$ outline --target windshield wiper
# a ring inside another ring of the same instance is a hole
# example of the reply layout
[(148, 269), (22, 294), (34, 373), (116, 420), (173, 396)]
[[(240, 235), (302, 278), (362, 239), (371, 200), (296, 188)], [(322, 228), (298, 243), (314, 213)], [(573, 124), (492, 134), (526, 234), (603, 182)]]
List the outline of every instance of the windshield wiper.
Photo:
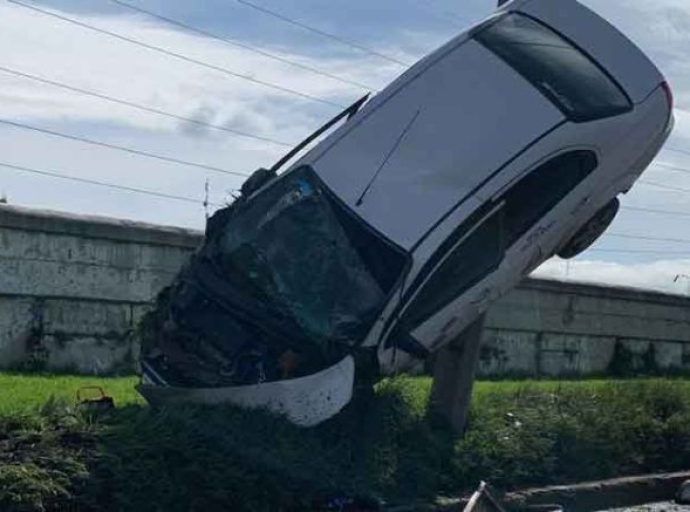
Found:
[(371, 93), (367, 93), (367, 94), (355, 102), (315, 131), (279, 160), (270, 168), (270, 172), (275, 173), (287, 162), (295, 156), (300, 151), (319, 136), (345, 117), (349, 118), (353, 116), (368, 99)]

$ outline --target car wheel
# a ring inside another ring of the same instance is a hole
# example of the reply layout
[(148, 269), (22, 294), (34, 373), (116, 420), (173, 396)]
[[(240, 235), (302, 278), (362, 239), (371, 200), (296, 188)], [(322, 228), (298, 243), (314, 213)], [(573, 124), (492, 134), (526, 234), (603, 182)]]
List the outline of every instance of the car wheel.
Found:
[(575, 233), (573, 237), (557, 251), (557, 255), (561, 258), (566, 259), (572, 258), (580, 254), (591, 246), (606, 230), (610, 225), (615, 217), (620, 207), (619, 199), (615, 198), (601, 209)]

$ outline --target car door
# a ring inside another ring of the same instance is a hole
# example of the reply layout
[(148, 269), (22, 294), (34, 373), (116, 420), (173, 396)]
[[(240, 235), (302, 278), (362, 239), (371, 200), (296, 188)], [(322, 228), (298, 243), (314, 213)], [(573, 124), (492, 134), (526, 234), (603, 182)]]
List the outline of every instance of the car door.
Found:
[[(597, 167), (597, 156), (592, 150), (577, 149), (556, 154), (536, 164), (502, 189), (477, 211), (486, 212), (478, 221), (471, 219), (473, 226), (459, 226), (456, 231), (465, 231), (453, 248), (441, 257), (435, 257), (440, 262), (407, 304), (399, 321), (386, 342), (387, 347), (396, 347), (418, 357), (443, 345), (455, 336), (491, 303), (549, 256), (541, 247), (543, 238), (558, 236), (560, 219), (557, 208), (567, 196), (574, 203), (578, 201), (577, 188)], [(438, 251), (445, 251), (443, 244)]]
[[(506, 245), (504, 204), (497, 204), (487, 210), (478, 221), (471, 219), (472, 225), (461, 226), (465, 231), (456, 245), (442, 259), (410, 301), (384, 343), (384, 349), (399, 349), (418, 358), (442, 345), (459, 324), (468, 324), (478, 312), (478, 307), (484, 299), (482, 290), (491, 289), (494, 275), (503, 262)], [(396, 365), (401, 364), (405, 356), (398, 357)]]

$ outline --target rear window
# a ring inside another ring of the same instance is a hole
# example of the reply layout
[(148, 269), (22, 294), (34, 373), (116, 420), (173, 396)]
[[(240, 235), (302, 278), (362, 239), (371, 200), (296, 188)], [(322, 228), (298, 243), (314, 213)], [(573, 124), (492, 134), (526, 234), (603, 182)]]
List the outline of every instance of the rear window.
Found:
[(630, 100), (619, 86), (591, 59), (571, 43), (549, 28), (534, 20), (523, 15), (513, 13), (505, 16), (500, 20), (475, 35), (475, 39), (507, 63), (525, 78), (573, 121), (588, 121), (616, 115), (629, 111), (632, 107)]

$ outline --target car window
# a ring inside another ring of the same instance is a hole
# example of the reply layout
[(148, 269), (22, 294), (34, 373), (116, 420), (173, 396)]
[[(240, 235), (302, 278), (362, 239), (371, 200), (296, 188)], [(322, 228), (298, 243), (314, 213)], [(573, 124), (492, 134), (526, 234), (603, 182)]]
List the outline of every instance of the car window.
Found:
[(505, 247), (505, 237), (504, 210), (501, 208), (492, 214), (462, 242), (457, 246), (427, 282), (422, 290), (415, 298), (405, 316), (405, 325), (409, 327), (419, 325), (465, 291), (482, 280), (486, 276), (498, 267), (503, 258)]
[[(597, 167), (597, 157), (592, 151), (576, 150), (556, 156), (534, 169), (507, 190), (494, 204), (502, 205), (473, 232), (457, 245), (424, 286), (406, 312), (404, 322), (406, 328), (410, 330), (424, 322), (460, 295), (482, 280), (498, 267), (506, 250), (516, 242)], [(465, 231), (467, 226), (463, 223), (458, 229)]]
[(569, 152), (556, 157), (533, 170), (507, 191), (502, 197), (505, 202), (505, 228), (508, 247), (518, 239), (595, 169), (597, 165), (597, 159), (594, 153), (590, 151), (579, 150)]
[(503, 60), (524, 77), (573, 121), (587, 121), (616, 115), (629, 111), (633, 106), (623, 91), (603, 69), (574, 45), (551, 29), (526, 16), (514, 13), (505, 16), (499, 21), (489, 26), (475, 35), (475, 39)]

